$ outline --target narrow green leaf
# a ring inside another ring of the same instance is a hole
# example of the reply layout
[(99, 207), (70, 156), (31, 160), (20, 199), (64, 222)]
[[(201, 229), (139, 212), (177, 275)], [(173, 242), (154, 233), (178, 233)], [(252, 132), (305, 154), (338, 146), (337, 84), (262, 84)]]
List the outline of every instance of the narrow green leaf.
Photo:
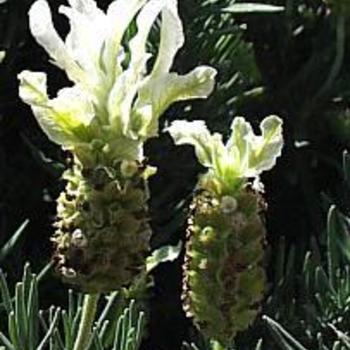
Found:
[(338, 231), (339, 228), (338, 223), (337, 210), (335, 205), (332, 205), (328, 211), (327, 222), (327, 255), (328, 275), (331, 287), (336, 288), (335, 282), (336, 280), (336, 271), (340, 266), (338, 251), (337, 247)]
[(105, 350), (102, 345), (101, 340), (98, 335), (98, 332), (96, 328), (94, 328), (92, 334), (92, 338), (94, 346), (95, 344), (95, 349), (98, 350)]
[(12, 345), (10, 340), (1, 332), (0, 333), (0, 340), (3, 344), (4, 346), (5, 344), (6, 349), (11, 350), (16, 350), (14, 346)]
[(82, 307), (80, 306), (79, 306), (73, 320), (72, 334), (74, 338), (77, 335), (79, 323), (81, 316), (82, 311)]
[(54, 263), (53, 262), (49, 262), (51, 263), (46, 264), (39, 273), (37, 279), (38, 282), (40, 282), (46, 275), (49, 270), (53, 267)]
[(222, 12), (235, 13), (233, 14), (250, 13), (263, 13), (280, 12), (284, 10), (284, 7), (255, 3), (236, 3), (232, 5), (223, 9), (222, 8)]
[(60, 312), (61, 312), (60, 308), (57, 308), (54, 313), (53, 317), (50, 323), (50, 326), (44, 337), (38, 347), (37, 350), (44, 350), (47, 343), (49, 341), (53, 334), (56, 328), (59, 318)]
[(263, 341), (264, 340), (260, 339), (257, 344), (255, 350), (262, 350)]
[[(108, 327), (110, 323), (110, 321), (109, 320), (105, 320), (102, 325), (98, 333), (98, 336), (100, 339), (104, 339), (106, 332), (107, 334)], [(98, 329), (97, 326), (96, 329)]]
[(139, 315), (136, 330), (136, 336), (137, 344), (140, 345), (142, 340), (143, 333), (143, 329), (145, 321), (145, 314), (144, 312), (140, 312)]
[(64, 345), (59, 332), (58, 328), (56, 328), (52, 337), (54, 343), (55, 349), (56, 350), (68, 350), (68, 348)]
[(75, 308), (74, 293), (72, 289), (69, 289), (68, 294), (68, 317), (71, 323), (73, 320), (73, 316), (75, 312)]
[(38, 317), (39, 308), (38, 303), (38, 289), (37, 285), (36, 276), (32, 275), (31, 285), (30, 288), (27, 307), (28, 329), (28, 342), (30, 350), (35, 350), (38, 343), (39, 322)]
[(15, 293), (15, 312), (16, 324), (18, 332), (19, 339), (23, 350), (27, 348), (28, 341), (27, 336), (28, 338), (28, 323), (26, 306), (25, 301), (24, 288), (24, 284), (21, 282), (16, 284)]
[(315, 270), (315, 289), (322, 295), (328, 292), (335, 294), (335, 290), (331, 284), (329, 279), (325, 272), (321, 266), (317, 266)]
[(279, 324), (277, 322), (265, 315), (264, 314), (263, 318), (267, 323), (272, 334), (277, 343), (281, 346), (282, 349), (287, 350), (308, 350), (303, 346), (291, 335)]
[(312, 256), (311, 252), (307, 252), (304, 259), (303, 268), (303, 272), (305, 288), (307, 293), (309, 294), (312, 292), (314, 283), (314, 268), (312, 262)]
[(72, 331), (70, 320), (68, 315), (67, 314), (66, 310), (62, 310), (61, 317), (62, 315), (62, 320), (64, 332), (65, 345), (67, 349), (68, 350), (70, 350), (72, 347), (74, 343), (73, 338), (71, 333)]
[[(341, 343), (340, 341), (336, 341), (333, 345), (332, 350), (341, 350)], [(348, 349), (350, 349), (349, 347)]]
[(8, 287), (8, 285), (4, 274), (2, 270), (0, 268), (0, 289), (2, 300), (4, 306), (6, 311), (8, 314), (13, 311), (13, 305)]
[(121, 340), (120, 338), (121, 349), (124, 349), (125, 347), (126, 342), (127, 338), (127, 325), (129, 321), (129, 312), (128, 308), (126, 308), (123, 315), (123, 321), (121, 327)]
[(0, 250), (0, 262), (4, 260), (13, 250), (15, 246), (19, 240), (22, 234), (27, 226), (29, 222), (29, 221), (27, 218), (22, 224)]
[(97, 328), (100, 328), (105, 320), (106, 320), (108, 314), (112, 307), (114, 303), (114, 302), (119, 295), (120, 294), (119, 291), (115, 291), (108, 296), (108, 301), (105, 306), (96, 324)]
[(334, 332), (343, 345), (345, 345), (347, 349), (350, 349), (350, 338), (343, 332), (337, 329), (333, 324), (329, 323), (328, 325)]
[(122, 324), (124, 320), (124, 314), (118, 318), (117, 326), (115, 332), (115, 336), (113, 345), (113, 349), (111, 350), (117, 350), (121, 348), (121, 338), (122, 328)]
[(21, 349), (22, 350), (23, 348), (19, 338), (19, 333), (17, 328), (16, 321), (15, 312), (13, 311), (9, 313), (8, 319), (8, 323), (9, 335), (12, 342), (14, 346), (17, 350)]

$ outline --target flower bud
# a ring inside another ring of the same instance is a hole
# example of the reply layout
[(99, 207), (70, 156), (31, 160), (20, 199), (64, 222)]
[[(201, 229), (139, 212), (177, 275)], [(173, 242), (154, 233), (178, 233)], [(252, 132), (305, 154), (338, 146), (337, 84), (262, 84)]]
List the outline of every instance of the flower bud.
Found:
[(88, 242), (86, 236), (82, 233), (81, 229), (77, 229), (73, 232), (71, 242), (75, 247), (81, 248), (85, 248), (87, 246)]
[(236, 211), (236, 210), (238, 206), (237, 201), (234, 197), (230, 196), (223, 196), (221, 199), (220, 207), (221, 211), (225, 214), (231, 214)]

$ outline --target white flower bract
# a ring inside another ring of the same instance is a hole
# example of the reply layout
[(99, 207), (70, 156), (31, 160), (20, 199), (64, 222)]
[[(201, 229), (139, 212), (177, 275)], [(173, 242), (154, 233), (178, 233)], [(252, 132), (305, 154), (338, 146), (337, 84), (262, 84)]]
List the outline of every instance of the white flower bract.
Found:
[[(64, 41), (58, 34), (54, 26), (50, 8), (46, 0), (37, 0), (32, 6), (29, 12), (30, 28), (33, 36), (49, 55), (53, 64), (66, 72), (68, 78), (74, 85), (59, 92), (56, 98), (50, 100), (47, 94), (46, 74), (26, 71), (19, 74), (20, 86), (20, 95), (24, 102), (30, 105), (39, 123), (51, 140), (69, 149), (74, 149), (75, 145), (90, 141), (97, 136), (107, 141), (119, 138), (132, 140), (132, 144), (137, 148), (148, 138), (158, 134), (158, 118), (173, 102), (195, 98), (205, 98), (213, 91), (216, 69), (206, 66), (201, 66), (182, 76), (170, 71), (175, 56), (184, 43), (184, 33), (177, 7), (177, 0), (114, 0), (105, 12), (98, 8), (94, 0), (68, 0), (69, 6), (60, 6), (59, 12), (67, 17), (70, 23), (70, 30)], [(157, 18), (161, 18), (159, 49), (152, 68), (147, 72), (148, 62), (152, 55), (147, 50), (147, 41)], [(128, 27), (136, 19), (137, 32), (124, 48), (123, 43)], [(138, 153), (131, 149), (132, 158)]]
[(231, 128), (232, 132), (226, 144), (223, 143), (221, 135), (217, 133), (211, 134), (203, 121), (174, 121), (167, 130), (174, 140), (175, 144), (189, 144), (193, 145), (198, 159), (201, 164), (211, 170), (217, 178), (226, 183), (234, 183), (234, 179), (251, 178), (258, 179), (259, 175), (264, 171), (270, 170), (275, 164), (277, 159), (281, 154), (283, 145), (282, 120), (276, 116), (272, 115), (265, 118), (260, 125), (261, 135), (255, 135), (252, 126), (242, 117), (238, 117), (234, 118)]

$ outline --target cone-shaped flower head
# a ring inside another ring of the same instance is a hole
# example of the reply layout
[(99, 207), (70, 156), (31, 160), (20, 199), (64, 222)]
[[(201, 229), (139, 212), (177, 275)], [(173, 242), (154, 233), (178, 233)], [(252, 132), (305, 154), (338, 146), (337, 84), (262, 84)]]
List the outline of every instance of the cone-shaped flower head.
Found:
[[(175, 101), (207, 97), (213, 89), (216, 72), (212, 67), (199, 66), (184, 76), (170, 71), (176, 53), (184, 44), (183, 27), (177, 11), (177, 0), (116, 0), (112, 2), (105, 13), (97, 7), (94, 0), (68, 0), (70, 6), (60, 6), (59, 11), (69, 18), (71, 30), (63, 41), (54, 28), (49, 5), (45, 0), (37, 0), (32, 6), (29, 13), (30, 27), (32, 34), (39, 44), (46, 50), (54, 64), (65, 71), (73, 86), (60, 90), (55, 98), (50, 99), (47, 93), (45, 73), (25, 71), (20, 74), (20, 97), (30, 105), (40, 125), (51, 140), (74, 152), (84, 159), (84, 146), (96, 138), (109, 146), (112, 158), (142, 160), (142, 142), (158, 134), (158, 117)], [(148, 62), (152, 55), (147, 50), (147, 39), (154, 24), (159, 16), (161, 17), (160, 41), (158, 53), (153, 62), (153, 67), (147, 72)], [(126, 45), (122, 45), (127, 29), (135, 19), (137, 32)]]
[[(177, 0), (117, 0), (111, 3), (106, 13), (99, 9), (94, 0), (68, 0), (69, 6), (60, 6), (59, 11), (70, 19), (70, 30), (65, 40), (61, 39), (54, 27), (49, 6), (45, 0), (37, 0), (31, 7), (29, 14), (31, 32), (38, 43), (46, 50), (54, 64), (65, 71), (73, 85), (60, 90), (54, 98), (48, 97), (46, 73), (25, 71), (19, 75), (20, 85), (20, 97), (31, 107), (38, 122), (50, 139), (72, 153), (74, 157), (74, 165), (63, 174), (67, 184), (66, 189), (58, 199), (58, 216), (54, 238), (56, 267), (63, 278), (89, 292), (109, 291), (131, 282), (137, 273), (145, 270), (145, 255), (149, 249), (150, 230), (147, 206), (148, 197), (147, 178), (152, 172), (143, 160), (143, 142), (158, 134), (158, 118), (175, 101), (207, 97), (213, 89), (216, 72), (212, 67), (200, 66), (183, 76), (170, 71), (175, 55), (184, 43), (183, 27), (177, 11)], [(151, 66), (149, 61), (152, 56), (147, 50), (147, 42), (151, 29), (160, 19), (160, 40), (158, 52)], [(128, 29), (131, 23), (136, 24), (136, 34), (128, 41)]]
[[(260, 126), (262, 135), (255, 135), (250, 124), (240, 117), (235, 118), (232, 124), (232, 133), (225, 145), (220, 134), (211, 134), (202, 121), (187, 122), (183, 121), (175, 121), (168, 129), (176, 144), (193, 144), (199, 162), (210, 170), (200, 177), (199, 190), (195, 196), (191, 206), (191, 213), (188, 223), (188, 235), (184, 271), (184, 308), (187, 314), (191, 316), (207, 337), (217, 340), (225, 347), (230, 347), (237, 332), (245, 330), (255, 318), (265, 289), (265, 273), (262, 265), (264, 253), (263, 247), (265, 230), (260, 213), (264, 206), (262, 198), (258, 192), (262, 187), (258, 177), (262, 172), (272, 168), (281, 152), (283, 143), (282, 132), (282, 122), (277, 116), (271, 116), (264, 119)], [(252, 185), (250, 178), (254, 180)]]

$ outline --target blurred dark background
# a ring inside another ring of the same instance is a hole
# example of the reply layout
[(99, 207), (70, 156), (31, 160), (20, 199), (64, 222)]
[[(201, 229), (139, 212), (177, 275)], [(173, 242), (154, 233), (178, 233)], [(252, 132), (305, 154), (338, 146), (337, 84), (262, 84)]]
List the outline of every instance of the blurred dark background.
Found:
[[(284, 6), (284, 11), (276, 13), (233, 13), (230, 9), (233, 4), (232, 0), (179, 0), (180, 13), (185, 28), (186, 44), (175, 59), (174, 70), (183, 73), (201, 64), (210, 64), (218, 70), (217, 88), (208, 100), (177, 104), (166, 112), (161, 122), (162, 126), (175, 119), (205, 119), (211, 129), (227, 135), (232, 118), (242, 114), (256, 126), (266, 115), (277, 114), (284, 119), (285, 149), (276, 167), (263, 177), (269, 209), (267, 214), (268, 250), (267, 268), (272, 284), (281, 237), (285, 237), (285, 249), (297, 245), (296, 265), (300, 264), (313, 236), (322, 246), (325, 225), (327, 205), (322, 201), (321, 192), (329, 195), (341, 204), (341, 153), (350, 143), (349, 78), (349, 26), (344, 17), (325, 2), (318, 0), (272, 0), (270, 4)], [(39, 270), (49, 262), (51, 251), (50, 236), (53, 231), (51, 226), (55, 213), (55, 200), (65, 184), (59, 178), (65, 166), (65, 155), (59, 147), (50, 142), (39, 127), (28, 106), (24, 105), (18, 97), (17, 74), (25, 69), (47, 72), (50, 93), (54, 94), (59, 88), (69, 83), (64, 73), (50, 64), (46, 53), (34, 40), (29, 32), (27, 12), (33, 0), (8, 0), (0, 5), (0, 50), (6, 50), (6, 58), (0, 66), (0, 243), (5, 242), (25, 219), (31, 220), (15, 252), (3, 265), (14, 282), (20, 274), (25, 261), (31, 261), (34, 270)], [(154, 229), (153, 246), (157, 247), (164, 243), (175, 243), (184, 236), (183, 228), (187, 205), (199, 174), (203, 170), (196, 162), (192, 147), (175, 148), (168, 135), (161, 133), (160, 137), (147, 143), (146, 154), (151, 164), (158, 167), (158, 173), (151, 181), (152, 200), (150, 204)], [(161, 265), (154, 273), (156, 283), (151, 296), (151, 315), (149, 336), (144, 345), (144, 349), (171, 350), (180, 349), (182, 341), (197, 338), (196, 332), (181, 310), (181, 259), (174, 263)], [(68, 287), (50, 274), (42, 285), (43, 307), (62, 301)], [(69, 27), (65, 18), (57, 13), (57, 8), (66, 1), (50, 1), (56, 27), (61, 34), (65, 36)], [(110, 0), (97, 0), (99, 7), (106, 8)], [(263, 335), (258, 327), (248, 338)], [(250, 340), (243, 336), (241, 344), (249, 344)], [(152, 42), (149, 50), (156, 50), (156, 44)]]

